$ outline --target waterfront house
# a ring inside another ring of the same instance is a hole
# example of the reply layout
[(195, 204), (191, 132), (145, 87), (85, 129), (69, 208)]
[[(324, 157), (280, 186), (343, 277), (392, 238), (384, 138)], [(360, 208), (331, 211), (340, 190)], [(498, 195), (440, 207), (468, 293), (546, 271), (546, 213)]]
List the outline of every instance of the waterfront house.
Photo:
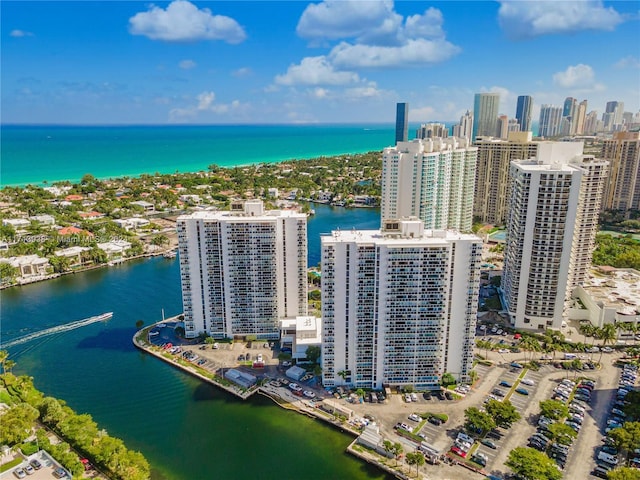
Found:
[(131, 249), (131, 243), (123, 240), (113, 240), (111, 241), (97, 244), (97, 247), (101, 249), (106, 253), (109, 260), (119, 259), (124, 257), (126, 250)]
[(70, 267), (76, 267), (84, 265), (87, 262), (83, 253), (88, 251), (91, 249), (88, 247), (73, 246), (68, 248), (55, 251), (55, 255), (59, 257), (64, 257), (70, 259)]
[(19, 276), (23, 279), (32, 279), (45, 276), (48, 273), (51, 266), (47, 259), (34, 254), (32, 255), (27, 255), (0, 259), (0, 262), (6, 263), (19, 270)]

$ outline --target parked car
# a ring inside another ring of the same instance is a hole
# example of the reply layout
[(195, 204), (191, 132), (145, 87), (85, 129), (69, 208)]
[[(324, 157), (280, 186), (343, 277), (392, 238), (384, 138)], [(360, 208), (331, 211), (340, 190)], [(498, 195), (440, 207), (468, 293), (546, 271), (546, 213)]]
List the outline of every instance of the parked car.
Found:
[(428, 418), (429, 423), (430, 423), (437, 426), (439, 426), (444, 422), (441, 420), (442, 419), (432, 416)]
[(42, 464), (36, 459), (34, 459), (30, 461), (30, 465), (36, 470), (39, 470), (41, 467), (42, 469)]
[(483, 445), (488, 447), (492, 449), (497, 449), (497, 445), (491, 440), (486, 438), (479, 441)]
[(513, 385), (512, 384), (504, 380), (503, 380), (498, 384), (501, 386), (509, 388)]
[(527, 378), (523, 378), (521, 381), (522, 384), (526, 385), (531, 386), (535, 385), (535, 382), (532, 380)]
[(54, 477), (58, 478), (62, 478), (66, 476), (67, 476), (67, 472), (62, 468), (60, 467), (58, 467), (54, 469), (52, 473)]
[(529, 391), (527, 389), (523, 388), (520, 387), (515, 390), (515, 392), (520, 394), (523, 395), (529, 395)]
[(17, 469), (13, 471), (14, 476), (15, 476), (20, 479), (24, 478), (26, 477), (26, 473), (23, 468), (17, 468)]

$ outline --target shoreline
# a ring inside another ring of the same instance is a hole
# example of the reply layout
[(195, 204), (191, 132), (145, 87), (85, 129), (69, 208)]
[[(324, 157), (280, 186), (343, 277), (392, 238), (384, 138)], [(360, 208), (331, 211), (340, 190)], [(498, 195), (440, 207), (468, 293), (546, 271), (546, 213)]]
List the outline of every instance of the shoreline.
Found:
[(355, 437), (344, 451), (363, 461), (378, 468), (387, 474), (401, 480), (406, 480), (411, 478), (399, 470), (380, 462), (373, 454), (369, 454), (366, 450), (360, 451), (354, 447), (361, 432), (353, 429), (331, 414), (301, 398), (290, 399), (285, 396), (291, 396), (287, 390), (284, 396), (271, 386), (266, 383), (262, 385), (256, 384), (243, 392), (241, 388), (230, 382), (229, 386), (215, 380), (220, 377), (214, 373), (212, 377), (206, 376), (197, 371), (191, 363), (182, 364), (178, 357), (169, 357), (164, 355), (151, 346), (148, 342), (140, 339), (143, 333), (159, 323), (178, 321), (179, 315), (160, 321), (136, 331), (132, 339), (134, 346), (144, 353), (149, 354), (162, 361), (194, 377), (226, 392), (244, 401), (257, 394), (267, 397), (277, 406), (285, 410), (304, 415), (312, 419), (321, 421), (337, 429), (342, 433)]

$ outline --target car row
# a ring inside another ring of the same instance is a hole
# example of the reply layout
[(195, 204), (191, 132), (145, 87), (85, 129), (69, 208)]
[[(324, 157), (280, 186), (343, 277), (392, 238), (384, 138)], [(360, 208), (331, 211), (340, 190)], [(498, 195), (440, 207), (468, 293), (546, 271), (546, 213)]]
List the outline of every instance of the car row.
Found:
[[(596, 457), (596, 466), (591, 474), (596, 477), (606, 479), (610, 470), (616, 467), (619, 464), (618, 451), (615, 446), (613, 439), (607, 434), (617, 428), (622, 427), (626, 419), (625, 408), (629, 403), (626, 399), (629, 392), (634, 389), (638, 375), (638, 367), (634, 365), (624, 365), (620, 378), (615, 400), (610, 409), (610, 413), (606, 421), (605, 434), (603, 441), (604, 445), (597, 450)], [(640, 464), (640, 452), (634, 452), (636, 456), (630, 458), (631, 465), (636, 465)]]

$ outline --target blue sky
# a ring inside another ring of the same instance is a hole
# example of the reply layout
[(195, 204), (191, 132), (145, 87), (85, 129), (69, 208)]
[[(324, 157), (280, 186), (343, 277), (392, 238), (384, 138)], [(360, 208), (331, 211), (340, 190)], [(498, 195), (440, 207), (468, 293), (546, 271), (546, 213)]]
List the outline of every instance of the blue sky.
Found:
[(394, 122), (396, 102), (409, 102), (411, 122), (457, 120), (466, 109), (472, 109), (474, 92), (500, 91), (502, 113), (514, 117), (516, 96), (525, 94), (534, 96), (534, 121), (542, 103), (561, 105), (567, 96), (588, 100), (588, 110), (603, 111), (607, 100), (624, 101), (626, 111), (640, 111), (640, 28), (638, 2), (566, 1), (425, 2), (361, 1), (286, 2), (260, 1), (210, 2), (179, 0), (172, 2), (1, 2), (1, 119), (3, 123), (98, 124), (189, 124)]

